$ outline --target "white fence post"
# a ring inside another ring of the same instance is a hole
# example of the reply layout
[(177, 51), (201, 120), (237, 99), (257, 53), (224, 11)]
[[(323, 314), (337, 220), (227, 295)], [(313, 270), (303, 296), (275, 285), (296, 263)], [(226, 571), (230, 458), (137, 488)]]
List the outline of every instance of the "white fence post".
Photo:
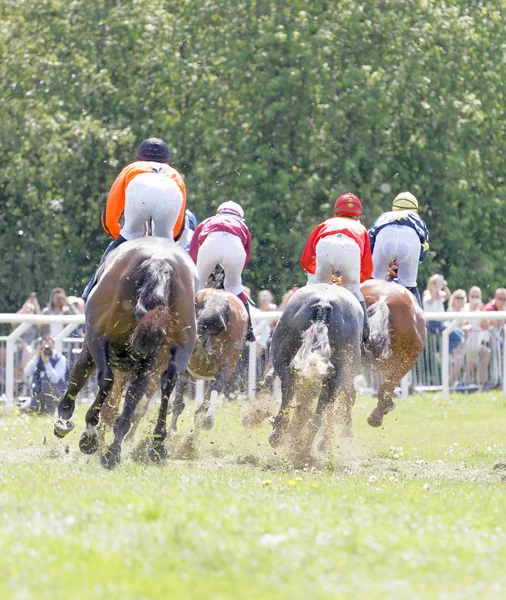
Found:
[(256, 381), (257, 359), (257, 342), (249, 342), (248, 368), (248, 397), (251, 401), (255, 398), (256, 390)]
[(14, 399), (14, 357), (16, 340), (27, 330), (31, 327), (30, 323), (23, 323), (13, 330), (6, 340), (6, 402), (8, 406), (12, 406)]

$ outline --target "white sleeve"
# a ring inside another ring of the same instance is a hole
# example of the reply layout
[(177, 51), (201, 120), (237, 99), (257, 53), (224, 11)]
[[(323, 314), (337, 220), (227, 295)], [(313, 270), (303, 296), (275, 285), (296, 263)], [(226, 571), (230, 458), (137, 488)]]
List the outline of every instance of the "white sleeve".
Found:
[(55, 384), (64, 379), (66, 367), (66, 358), (63, 356), (61, 356), (54, 367), (52, 366), (50, 362), (44, 365), (46, 373), (51, 383)]
[(25, 365), (24, 370), (24, 375), (26, 376), (30, 376), (34, 374), (36, 369), (37, 363), (39, 359), (37, 355), (36, 355)]

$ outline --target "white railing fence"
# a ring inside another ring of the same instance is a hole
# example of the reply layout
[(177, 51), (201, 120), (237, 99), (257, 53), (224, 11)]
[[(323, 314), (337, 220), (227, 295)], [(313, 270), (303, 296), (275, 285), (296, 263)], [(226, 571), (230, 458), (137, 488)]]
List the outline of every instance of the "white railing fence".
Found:
[[(480, 323), (485, 320), (496, 324), (488, 330), (490, 332), (488, 344), (490, 361), (488, 372), (489, 383), (495, 386), (502, 384), (503, 395), (506, 396), (506, 352), (504, 352), (504, 323), (506, 319), (506, 312), (475, 312), (459, 313), (425, 313), (426, 321), (444, 321), (449, 323), (441, 332), (428, 335), (428, 344), (414, 368), (401, 382), (401, 397), (406, 398), (411, 390), (420, 391), (441, 390), (446, 399), (455, 384), (450, 373), (463, 368), (463, 361), (460, 367), (454, 352), (450, 354), (450, 335), (464, 323)], [(43, 325), (60, 324), (64, 326), (55, 337), (56, 351), (62, 353), (64, 346), (67, 354), (73, 351), (82, 342), (82, 338), (68, 338), (69, 334), (79, 325), (84, 323), (84, 315), (53, 316), (13, 314), (0, 314), (0, 324), (10, 324), (15, 328), (8, 335), (0, 336), (0, 393), (7, 404), (11, 406), (16, 397), (14, 376), (17, 341), (32, 325)], [(253, 400), (259, 376), (258, 372), (258, 345), (264, 343), (269, 336), (267, 330), (280, 318), (282, 311), (256, 312), (252, 319), (258, 341), (248, 345), (247, 392), (249, 398)], [(196, 385), (196, 399), (198, 403), (202, 398), (204, 391), (204, 381), (198, 381)], [(364, 387), (373, 392), (377, 384), (377, 378), (366, 374), (370, 382)]]

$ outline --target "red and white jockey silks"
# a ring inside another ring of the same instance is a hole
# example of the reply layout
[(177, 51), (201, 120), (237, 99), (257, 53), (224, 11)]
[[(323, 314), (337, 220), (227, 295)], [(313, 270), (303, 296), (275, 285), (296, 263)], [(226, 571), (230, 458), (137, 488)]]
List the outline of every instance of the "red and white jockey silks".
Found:
[[(372, 257), (370, 247), (369, 237), (366, 228), (358, 221), (352, 219), (339, 217), (335, 217), (327, 220), (321, 224), (310, 234), (301, 258), (302, 267), (309, 273), (314, 275), (317, 270), (317, 246), (320, 241), (329, 236), (335, 236), (340, 233), (353, 241), (358, 247), (359, 264), (352, 267), (358, 270), (353, 279), (359, 278), (359, 282), (363, 282), (371, 277), (373, 269)], [(336, 270), (340, 270), (342, 275), (342, 265), (335, 264)], [(339, 244), (335, 244), (334, 253), (337, 257), (338, 248)], [(341, 245), (346, 241), (341, 238)], [(329, 256), (328, 251), (325, 255)]]
[(196, 264), (200, 282), (199, 289), (203, 288), (209, 276), (217, 264), (221, 264), (225, 272), (225, 279), (224, 284), (225, 290), (237, 295), (242, 293), (242, 272), (245, 266), (249, 262), (251, 250), (251, 235), (246, 225), (240, 218), (230, 214), (220, 213), (207, 219), (197, 226), (192, 238), (189, 251), (190, 256)]

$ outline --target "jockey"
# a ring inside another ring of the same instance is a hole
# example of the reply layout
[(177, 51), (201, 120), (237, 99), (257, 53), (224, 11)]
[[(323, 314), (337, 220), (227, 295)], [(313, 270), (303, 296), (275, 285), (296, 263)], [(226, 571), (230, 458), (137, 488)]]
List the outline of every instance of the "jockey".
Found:
[(178, 242), (188, 253), (191, 241), (195, 230), (197, 226), (197, 221), (196, 217), (194, 213), (187, 209), (186, 210), (185, 215), (184, 226), (184, 230), (182, 235)]
[(362, 210), (361, 201), (353, 194), (347, 193), (337, 199), (334, 208), (335, 217), (328, 219), (320, 225), (310, 234), (301, 258), (301, 263), (308, 275), (308, 284), (319, 283), (331, 284), (333, 272), (338, 271), (343, 279), (343, 286), (354, 294), (361, 304), (364, 314), (363, 337), (364, 341), (368, 339), (369, 333), (369, 327), (366, 307), (364, 299), (360, 289), (360, 283), (371, 277), (373, 267), (369, 241), (366, 228), (359, 221)]
[(199, 290), (204, 288), (207, 280), (217, 264), (222, 264), (225, 273), (224, 290), (236, 295), (245, 305), (248, 315), (248, 329), (246, 335), (246, 341), (255, 341), (250, 314), (248, 298), (242, 287), (242, 271), (250, 259), (251, 249), (251, 235), (248, 228), (244, 222), (244, 211), (240, 205), (232, 201), (226, 201), (219, 206), (215, 215), (205, 220), (196, 228), (191, 240), (189, 252), (190, 256), (196, 264), (199, 277)]
[(427, 228), (424, 222), (418, 214), (418, 202), (415, 196), (408, 192), (402, 192), (394, 199), (391, 211), (382, 214), (374, 223), (369, 231), (370, 243), (373, 254), (374, 271), (373, 278), (382, 280), (386, 277), (390, 263), (396, 259), (398, 266), (398, 281), (414, 295), (420, 305), (422, 305), (417, 285), (418, 266), (426, 257), (429, 247), (429, 236)]
[[(126, 166), (118, 175), (109, 192), (106, 207), (101, 217), (101, 222), (104, 229), (113, 239), (104, 253), (95, 274), (85, 289), (82, 298), (86, 300), (97, 280), (99, 270), (108, 254), (125, 241), (144, 236), (144, 223), (151, 217), (153, 224), (153, 234), (162, 237), (177, 241), (183, 233), (186, 201), (186, 190), (183, 178), (177, 171), (168, 165), (169, 157), (169, 149), (163, 140), (156, 138), (148, 138), (141, 143), (137, 151), (137, 161)], [(120, 220), (123, 215), (123, 226), (120, 225)]]

